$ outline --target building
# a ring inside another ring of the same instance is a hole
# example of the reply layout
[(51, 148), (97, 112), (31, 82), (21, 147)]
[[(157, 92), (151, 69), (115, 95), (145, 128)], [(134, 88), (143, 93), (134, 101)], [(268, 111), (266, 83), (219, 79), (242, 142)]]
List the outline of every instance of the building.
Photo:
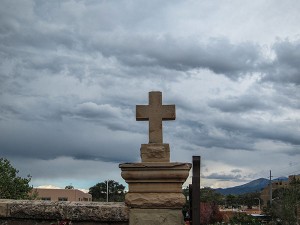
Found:
[(37, 198), (37, 199), (51, 201), (92, 201), (92, 195), (76, 189), (50, 189), (38, 188), (34, 188), (32, 193), (36, 193), (38, 197)]
[[(288, 180), (284, 181), (280, 180), (279, 181), (273, 180), (272, 183), (272, 191), (273, 191), (280, 188), (287, 188), (289, 185), (294, 179), (299, 180), (300, 180), (300, 175), (292, 175), (290, 176), (289, 176)], [(263, 206), (267, 206), (267, 205), (270, 200), (270, 185), (266, 186), (261, 192), (260, 198), (261, 198), (263, 202)]]

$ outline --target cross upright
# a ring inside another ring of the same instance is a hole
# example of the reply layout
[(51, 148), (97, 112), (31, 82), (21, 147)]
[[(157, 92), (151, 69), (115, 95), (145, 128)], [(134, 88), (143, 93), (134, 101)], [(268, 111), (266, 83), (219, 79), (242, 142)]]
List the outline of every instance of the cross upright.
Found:
[(149, 92), (149, 105), (137, 105), (136, 108), (136, 120), (139, 121), (149, 121), (149, 143), (155, 143), (162, 144), (163, 142), (162, 125), (162, 121), (165, 120), (175, 120), (176, 117), (175, 112), (175, 105), (162, 105), (162, 93), (158, 91), (151, 91), (153, 92)]

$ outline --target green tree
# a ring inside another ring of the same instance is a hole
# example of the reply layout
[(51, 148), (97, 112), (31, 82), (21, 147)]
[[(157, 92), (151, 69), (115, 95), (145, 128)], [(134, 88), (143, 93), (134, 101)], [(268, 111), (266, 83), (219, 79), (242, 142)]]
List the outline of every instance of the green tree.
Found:
[(229, 206), (236, 208), (238, 204), (237, 205), (238, 197), (235, 195), (230, 194), (226, 196), (226, 205)]
[(74, 189), (74, 186), (70, 184), (70, 185), (65, 186), (65, 189)]
[(215, 203), (219, 205), (222, 205), (224, 202), (224, 196), (221, 194), (217, 192), (213, 189), (209, 187), (205, 187), (201, 189), (200, 190), (200, 201), (203, 202)]
[[(113, 202), (120, 202), (124, 201), (125, 197), (125, 193), (124, 192), (125, 186), (113, 180), (108, 180), (108, 201)], [(93, 197), (93, 201), (106, 201), (107, 195), (107, 181), (103, 181), (105, 182), (98, 183), (92, 187), (89, 188), (89, 192), (92, 196)]]
[(14, 168), (7, 159), (3, 158), (0, 158), (0, 199), (27, 199), (31, 196), (29, 196), (32, 187), (28, 185), (31, 180), (31, 176), (29, 175), (28, 174), (27, 178), (22, 178), (18, 176), (17, 175), (19, 171)]
[(300, 181), (295, 179), (289, 184), (289, 186), (285, 188), (281, 188), (277, 189), (273, 192), (273, 196), (274, 200), (272, 202), (272, 206), (265, 211), (270, 214), (271, 214), (274, 220), (280, 220), (283, 224), (292, 225), (296, 224), (297, 220), (297, 204), (299, 208), (300, 202)]
[(238, 205), (242, 205), (246, 206), (250, 209), (254, 206), (258, 206), (259, 204), (260, 194), (259, 192), (253, 192), (251, 193), (246, 193), (241, 195), (235, 196), (237, 197), (236, 202)]
[[(222, 220), (222, 216), (219, 210), (218, 204), (219, 205), (223, 204), (224, 200), (224, 196), (222, 194), (218, 193), (213, 189), (208, 187), (205, 187), (200, 189), (200, 224), (210, 224), (214, 223), (219, 222)], [(189, 195), (189, 189), (187, 186), (184, 190), (183, 188), (183, 193), (187, 199), (186, 203), (183, 207), (182, 211), (184, 216), (186, 216), (186, 213), (189, 212), (190, 208), (190, 202), (188, 202), (192, 199), (187, 198)]]
[(230, 224), (234, 224), (249, 225), (261, 225), (261, 224), (258, 220), (251, 216), (244, 213), (237, 213), (231, 218), (230, 219)]

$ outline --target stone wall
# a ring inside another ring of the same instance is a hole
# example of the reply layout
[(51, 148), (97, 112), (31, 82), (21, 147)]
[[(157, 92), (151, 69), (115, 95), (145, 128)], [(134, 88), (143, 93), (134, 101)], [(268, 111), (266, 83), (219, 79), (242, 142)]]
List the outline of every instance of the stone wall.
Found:
[(50, 225), (55, 224), (62, 225), (67, 224), (78, 225), (76, 224), (85, 225), (128, 225), (128, 209), (124, 203), (114, 203), (92, 202), (61, 202), (41, 201), (19, 200), (14, 200), (0, 199), (0, 225)]

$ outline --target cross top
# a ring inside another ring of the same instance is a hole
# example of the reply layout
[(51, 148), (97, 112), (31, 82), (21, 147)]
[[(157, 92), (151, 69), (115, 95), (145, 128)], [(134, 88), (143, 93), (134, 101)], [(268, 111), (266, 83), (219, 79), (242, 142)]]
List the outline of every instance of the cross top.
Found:
[(154, 92), (149, 92), (149, 105), (136, 105), (136, 120), (139, 121), (149, 121), (149, 143), (159, 143), (159, 144), (163, 143), (162, 122), (164, 120), (175, 120), (176, 117), (175, 112), (175, 105), (162, 105), (162, 93), (158, 91), (152, 91)]

